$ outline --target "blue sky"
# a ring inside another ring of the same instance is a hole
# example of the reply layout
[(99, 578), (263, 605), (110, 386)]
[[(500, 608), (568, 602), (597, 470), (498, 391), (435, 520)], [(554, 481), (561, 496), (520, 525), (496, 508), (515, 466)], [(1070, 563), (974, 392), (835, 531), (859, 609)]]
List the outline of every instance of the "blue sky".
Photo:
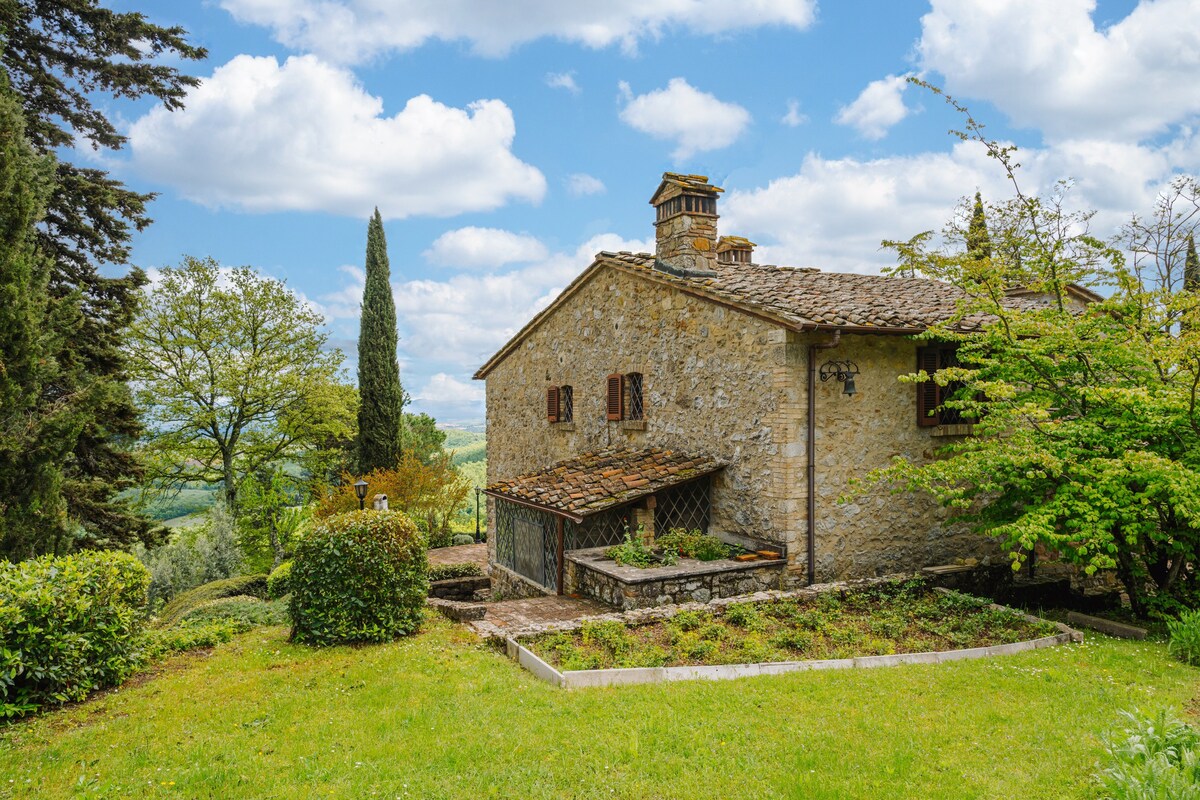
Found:
[(664, 169), (707, 174), (724, 189), (719, 230), (758, 241), (757, 261), (872, 273), (891, 261), (878, 242), (941, 227), (963, 195), (1008, 196), (1003, 177), (977, 150), (945, 134), (960, 121), (936, 98), (903, 82), (904, 75), (918, 74), (964, 101), (994, 136), (1020, 145), (1025, 187), (1036, 190), (1073, 177), (1075, 203), (1097, 209), (1096, 229), (1107, 233), (1132, 211), (1146, 211), (1165, 181), (1200, 167), (1200, 17), (1192, 0), (957, 0), (817, 3), (809, 0), (619, 0), (600, 4), (537, 0), (222, 0), (120, 1), (116, 8), (141, 10), (160, 24), (183, 25), (210, 58), (184, 67), (204, 80), (181, 112), (168, 113), (149, 102), (112, 104), (108, 109), (131, 137), (122, 153), (93, 156), (137, 189), (159, 192), (152, 228), (136, 236), (133, 261), (152, 271), (189, 255), (214, 257), (228, 266), (250, 265), (283, 280), (322, 310), (353, 365), (367, 216), (376, 205), (384, 216), (399, 318), (402, 379), (416, 409), (448, 422), (477, 422), (483, 418), (483, 385), (469, 379), (474, 370), (584, 267), (597, 249), (652, 249), (650, 197)]

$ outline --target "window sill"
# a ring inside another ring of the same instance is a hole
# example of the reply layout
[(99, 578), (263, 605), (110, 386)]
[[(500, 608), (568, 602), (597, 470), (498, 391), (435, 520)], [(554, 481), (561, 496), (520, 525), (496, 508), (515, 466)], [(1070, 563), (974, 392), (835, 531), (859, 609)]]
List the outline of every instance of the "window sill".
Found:
[(571, 422), (558, 422), (550, 423), (551, 430), (557, 431), (568, 432), (577, 430), (573, 421)]
[(618, 423), (619, 430), (642, 431), (646, 430), (646, 420), (642, 419), (640, 420), (623, 420)]
[(935, 437), (956, 436), (964, 436), (973, 434), (973, 424), (960, 424), (940, 425), (930, 428), (930, 435)]

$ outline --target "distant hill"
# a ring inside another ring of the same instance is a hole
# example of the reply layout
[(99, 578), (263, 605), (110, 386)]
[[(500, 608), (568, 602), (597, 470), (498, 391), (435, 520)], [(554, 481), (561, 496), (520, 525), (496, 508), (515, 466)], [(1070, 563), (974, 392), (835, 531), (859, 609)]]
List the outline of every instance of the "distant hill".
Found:
[(447, 437), (444, 445), (445, 451), (452, 453), (452, 462), (457, 465), (486, 460), (486, 434), (457, 428), (442, 428)]

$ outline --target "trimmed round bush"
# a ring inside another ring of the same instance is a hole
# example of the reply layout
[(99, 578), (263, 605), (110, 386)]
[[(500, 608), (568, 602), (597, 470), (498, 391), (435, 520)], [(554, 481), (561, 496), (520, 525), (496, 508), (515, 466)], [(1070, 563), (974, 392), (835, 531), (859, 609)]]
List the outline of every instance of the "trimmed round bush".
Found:
[(410, 518), (398, 511), (356, 511), (327, 518), (316, 526), (298, 546), (293, 561), (289, 610), (294, 626), (292, 634), (294, 641), (318, 645), (360, 642), (386, 642), (418, 630), (428, 588), (427, 540)]
[(290, 559), (279, 564), (269, 575), (267, 581), (267, 591), (269, 598), (278, 600), (291, 592), (291, 575), (293, 563)]
[(81, 700), (94, 690), (124, 682), (141, 661), (142, 629), (147, 606), (150, 572), (132, 555), (120, 552), (82, 552), (58, 558), (48, 556), (17, 563), (0, 562), (0, 720), (36, 711), (43, 706)]
[(474, 537), (469, 534), (455, 534), (452, 539), (452, 545), (456, 546), (463, 545), (469, 545), (474, 544)]

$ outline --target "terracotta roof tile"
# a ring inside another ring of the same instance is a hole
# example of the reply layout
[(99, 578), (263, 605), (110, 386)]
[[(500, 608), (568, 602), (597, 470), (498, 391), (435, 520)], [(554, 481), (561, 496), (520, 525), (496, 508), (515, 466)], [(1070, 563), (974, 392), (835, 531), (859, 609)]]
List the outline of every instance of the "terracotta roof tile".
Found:
[(533, 504), (572, 517), (584, 517), (618, 505), (625, 504), (670, 487), (716, 471), (724, 465), (712, 458), (685, 454), (670, 450), (652, 448), (638, 451), (619, 449), (586, 454), (555, 464), (542, 470), (488, 486), (487, 491), (492, 496)]
[[(691, 276), (673, 274), (654, 269), (655, 257), (647, 253), (603, 252), (599, 257), (626, 269), (651, 274), (654, 278), (681, 285), (730, 303), (765, 312), (797, 325), (923, 330), (952, 316), (964, 294), (956, 287), (936, 280), (862, 274), (821, 272), (817, 269), (750, 264), (717, 264), (711, 268), (715, 275)], [(982, 318), (967, 318), (960, 327), (969, 330), (980, 326)], [(1035, 301), (1015, 297), (1008, 300), (1014, 305), (1036, 305)]]

